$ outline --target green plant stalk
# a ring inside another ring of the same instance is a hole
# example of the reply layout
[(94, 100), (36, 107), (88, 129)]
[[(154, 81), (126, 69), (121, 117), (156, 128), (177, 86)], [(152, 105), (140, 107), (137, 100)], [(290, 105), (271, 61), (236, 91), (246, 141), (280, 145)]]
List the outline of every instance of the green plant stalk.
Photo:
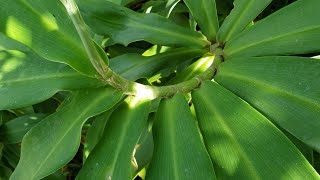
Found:
[(101, 77), (104, 82), (109, 85), (121, 91), (127, 95), (139, 96), (143, 98), (147, 98), (152, 99), (164, 97), (170, 97), (174, 95), (179, 92), (182, 93), (186, 93), (200, 86), (202, 81), (212, 79), (216, 71), (217, 67), (222, 61), (222, 50), (218, 48), (215, 49), (216, 54), (215, 57), (215, 61), (212, 66), (208, 68), (205, 72), (187, 81), (178, 84), (166, 86), (157, 87), (157, 86), (144, 85), (136, 82), (127, 80), (111, 70), (108, 66), (103, 60), (96, 48), (88, 31), (77, 6), (74, 0), (61, 0), (65, 7), (73, 23), (74, 24), (83, 44), (92, 64)]

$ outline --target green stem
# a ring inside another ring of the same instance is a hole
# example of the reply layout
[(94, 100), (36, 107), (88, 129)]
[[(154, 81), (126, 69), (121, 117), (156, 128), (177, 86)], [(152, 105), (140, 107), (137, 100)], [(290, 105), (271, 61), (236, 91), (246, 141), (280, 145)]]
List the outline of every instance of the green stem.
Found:
[(187, 81), (178, 84), (166, 86), (161, 86), (161, 87), (145, 85), (132, 81), (125, 79), (111, 70), (108, 66), (103, 60), (96, 48), (81, 16), (77, 6), (74, 0), (61, 0), (65, 7), (72, 21), (75, 26), (87, 53), (92, 64), (101, 77), (104, 82), (113, 87), (119, 90), (123, 91), (124, 94), (129, 95), (139, 96), (145, 98), (154, 99), (160, 97), (169, 97), (174, 95), (179, 92), (186, 93), (200, 86), (201, 82), (205, 80), (211, 80), (215, 74), (217, 66), (219, 65), (222, 60), (222, 55), (219, 50), (215, 58), (215, 61), (212, 66), (208, 68), (205, 72)]

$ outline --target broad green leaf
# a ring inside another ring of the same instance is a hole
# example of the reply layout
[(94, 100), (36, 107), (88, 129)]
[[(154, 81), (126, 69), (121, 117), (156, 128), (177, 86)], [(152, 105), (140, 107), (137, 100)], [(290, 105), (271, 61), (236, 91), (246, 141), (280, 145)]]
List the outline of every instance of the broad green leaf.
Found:
[(121, 93), (112, 88), (102, 88), (98, 89), (92, 89), (75, 92), (73, 96), (66, 100), (56, 112), (44, 119), (30, 130), (23, 139), (21, 150), (21, 159), (11, 178), (15, 180), (24, 179), (27, 177), (31, 180), (42, 178), (56, 171), (70, 161), (76, 153), (80, 144), (81, 129), (84, 122), (89, 118), (102, 112), (107, 110), (119, 101), (121, 97)]
[(127, 45), (132, 42), (137, 41), (144, 40), (154, 44), (176, 46), (203, 47), (208, 46), (209, 43), (203, 35), (199, 33), (175, 24), (164, 17), (152, 13), (146, 14), (138, 13), (105, 0), (77, 0), (79, 8), (86, 22), (97, 34), (109, 36), (117, 43)]
[(101, 114), (96, 117), (95, 118), (91, 126), (87, 131), (85, 140), (84, 147), (83, 152), (84, 150), (83, 162), (83, 164), (90, 153), (102, 137), (106, 124), (110, 116), (113, 111), (113, 109), (111, 109)]
[(17, 50), (25, 52), (30, 51), (30, 49), (26, 46), (21, 43), (10, 38), (1, 32), (0, 33), (0, 51), (7, 50)]
[(254, 58), (244, 58), (232, 59), (223, 63), (220, 67), (216, 76), (216, 81), (248, 102), (274, 122), (295, 136), (303, 142), (309, 145), (320, 152), (320, 130), (319, 132), (320, 123), (319, 119), (320, 115), (320, 59), (296, 57), (256, 57)]
[(102, 138), (90, 154), (87, 159), (84, 165), (81, 169), (76, 179), (92, 180), (101, 179), (117, 179), (121, 180), (132, 179), (132, 169), (131, 165), (132, 155), (136, 144), (146, 123), (150, 108), (150, 101), (146, 101), (137, 97), (129, 97), (127, 100), (122, 102), (115, 110), (108, 121)]
[(1, 51), (0, 54), (0, 109), (10, 109), (28, 106), (45, 100), (52, 96), (60, 90), (76, 90), (85, 88), (100, 87), (104, 84), (98, 79), (87, 77), (75, 71), (68, 66), (64, 64), (47, 61), (40, 57), (30, 52), (23, 52), (12, 50), (8, 51)]
[(274, 13), (238, 35), (228, 42), (226, 43), (225, 50), (225, 55), (227, 58), (236, 57), (245, 57), (256, 56), (275, 55), (298, 54), (317, 52), (320, 50), (320, 38), (319, 34), (320, 30), (320, 10), (319, 12), (320, 4), (320, 0), (299, 0)]
[(94, 76), (96, 72), (89, 60), (76, 30), (67, 13), (65, 8), (61, 2), (57, 0), (46, 0), (44, 4), (42, 0), (17, 0), (13, 1), (2, 1), (1, 4), (0, 31), (9, 37), (22, 43), (29, 47), (42, 57), (48, 60), (65, 63), (70, 65), (75, 69), (87, 75)]
[(200, 135), (196, 122), (191, 113), (186, 100), (183, 94), (178, 94), (170, 99), (165, 99), (161, 101), (159, 108), (156, 114), (156, 118), (153, 127), (154, 144), (155, 144), (153, 157), (148, 169), (146, 179), (172, 179), (176, 180), (197, 179), (216, 179), (214, 169)]
[(192, 15), (198, 24), (203, 34), (206, 35), (207, 39), (215, 41), (216, 39), (216, 35), (218, 31), (219, 25), (217, 13), (216, 4), (215, 0), (196, 0), (198, 1), (192, 0), (184, 0), (185, 3), (188, 7), (189, 8)]
[(30, 114), (32, 115), (27, 115), (19, 117), (16, 118), (0, 126), (0, 142), (2, 142), (8, 144), (12, 144), (21, 142), (25, 134), (34, 126), (47, 116), (46, 114)]
[(126, 54), (110, 59), (110, 68), (112, 69), (123, 77), (132, 80), (136, 80), (140, 78), (148, 78), (150, 77), (160, 70), (170, 66), (175, 66), (180, 63), (202, 56), (206, 52), (199, 49), (192, 49), (180, 48), (174, 50), (154, 55), (155, 56), (142, 56), (138, 54)]
[(299, 151), (284, 134), (265, 117), (247, 103), (226, 89), (214, 82), (206, 81), (201, 86), (199, 90), (195, 90), (192, 94), (193, 101), (198, 119), (200, 128), (207, 148), (212, 159), (218, 179), (311, 179), (320, 179), (320, 177)]
[(3, 147), (4, 147), (3, 143), (0, 143), (0, 160), (2, 157), (3, 152), (1, 151), (3, 151)]
[(245, 29), (245, 27), (259, 15), (272, 1), (273, 0), (235, 0), (234, 3), (234, 8), (226, 18), (220, 28), (218, 33), (217, 38), (219, 42), (227, 42), (231, 39), (236, 35)]

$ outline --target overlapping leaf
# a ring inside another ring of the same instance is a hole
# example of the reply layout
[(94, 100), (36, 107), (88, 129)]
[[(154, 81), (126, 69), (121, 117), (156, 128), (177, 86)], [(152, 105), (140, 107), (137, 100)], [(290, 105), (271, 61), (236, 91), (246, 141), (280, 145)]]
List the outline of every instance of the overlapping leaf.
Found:
[(102, 179), (132, 179), (131, 159), (136, 144), (146, 123), (150, 108), (150, 101), (147, 101), (138, 97), (134, 98), (130, 97), (127, 101), (122, 102), (113, 113), (110, 118), (105, 129), (103, 137), (90, 154), (83, 167), (78, 174), (77, 179), (91, 180)]
[(44, 119), (29, 131), (22, 141), (21, 158), (17, 167), (10, 179), (20, 180), (19, 179), (23, 180), (27, 177), (29, 179), (40, 179), (54, 172), (71, 160), (79, 148), (80, 142), (81, 129), (83, 124), (88, 118), (98, 114), (110, 108), (119, 101), (121, 97), (121, 93), (116, 91), (112, 88), (102, 88), (98, 89), (94, 89), (79, 91), (73, 95), (70, 99), (66, 100), (56, 112)]
[(143, 77), (147, 78), (150, 77), (162, 69), (173, 66), (173, 67), (180, 63), (196, 58), (204, 54), (205, 52), (204, 50), (196, 49), (179, 48), (172, 51), (162, 53), (152, 56), (142, 56), (138, 54), (126, 54), (110, 59), (110, 68), (112, 69), (123, 77), (132, 80), (136, 80)]
[(96, 73), (87, 56), (78, 34), (61, 2), (56, 0), (47, 0), (44, 4), (42, 0), (16, 0), (14, 1), (5, 1), (1, 2), (0, 31), (9, 37), (18, 41), (26, 45), (35, 51), (39, 55), (47, 60), (65, 63), (68, 64), (77, 70), (93, 77)]
[(127, 45), (132, 42), (142, 40), (150, 42), (154, 44), (163, 45), (198, 47), (204, 47), (209, 45), (209, 43), (203, 35), (199, 33), (175, 24), (164, 17), (154, 14), (146, 14), (138, 13), (126, 8), (105, 0), (77, 0), (81, 12), (86, 22), (97, 34), (109, 36), (117, 43)]
[(171, 99), (166, 99), (161, 102), (156, 116), (157, 116), (153, 126), (154, 144), (155, 144), (153, 157), (148, 169), (147, 170), (147, 179), (173, 179), (177, 180), (184, 179), (216, 179), (212, 163), (203, 143), (196, 123), (191, 113), (186, 100), (183, 94), (177, 94)]
[(220, 66), (216, 78), (219, 83), (250, 103), (273, 121), (305, 143), (320, 151), (320, 130), (319, 132), (320, 123), (319, 119), (320, 115), (320, 59), (296, 57), (257, 57), (255, 58), (240, 58), (227, 61)]
[(236, 57), (245, 57), (256, 56), (275, 55), (298, 54), (317, 52), (320, 50), (320, 32), (320, 19), (318, 18), (320, 15), (320, 0), (299, 0), (285, 7), (262, 20), (252, 27), (239, 34), (226, 44), (225, 49), (225, 54), (227, 58)]
[(48, 115), (44, 114), (36, 113), (38, 114), (34, 114), (22, 116), (14, 119), (0, 126), (0, 142), (3, 142), (9, 144), (17, 143), (21, 142), (22, 139), (25, 134), (34, 126), (47, 116)]
[(272, 0), (235, 0), (234, 3), (234, 8), (226, 18), (220, 28), (218, 33), (218, 37), (217, 38), (219, 42), (226, 42), (243, 30), (255, 17), (259, 15), (259, 14), (267, 5), (271, 3)]
[(214, 82), (207, 81), (203, 83), (199, 90), (195, 90), (192, 94), (193, 101), (195, 105), (196, 112), (205, 143), (214, 164), (218, 179), (309, 179), (319, 179), (319, 176), (313, 168), (298, 150), (280, 130), (279, 130), (265, 117), (247, 103), (226, 89)]
[(216, 35), (218, 31), (219, 24), (217, 14), (216, 4), (215, 0), (196, 0), (198, 1), (192, 0), (184, 0), (184, 1), (190, 10), (193, 16), (201, 29), (201, 30), (208, 40), (216, 40)]
[(99, 80), (85, 76), (75, 71), (68, 66), (64, 64), (47, 61), (40, 57), (30, 52), (23, 53), (23, 52), (12, 50), (7, 51), (0, 51), (0, 57), (0, 109), (9, 109), (23, 107), (37, 103), (47, 99), (60, 90), (74, 90), (93, 87), (100, 87), (104, 84)]

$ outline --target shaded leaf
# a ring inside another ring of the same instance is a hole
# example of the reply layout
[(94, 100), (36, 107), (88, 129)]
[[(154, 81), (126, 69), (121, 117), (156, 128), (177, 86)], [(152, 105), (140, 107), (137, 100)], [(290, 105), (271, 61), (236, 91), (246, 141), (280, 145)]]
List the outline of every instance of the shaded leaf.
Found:
[(120, 104), (112, 114), (106, 126), (103, 136), (100, 141), (89, 155), (83, 167), (80, 171), (76, 179), (92, 180), (101, 179), (132, 179), (131, 159), (136, 144), (146, 123), (150, 107), (150, 101), (146, 101), (142, 99), (130, 97), (128, 99)]
[(206, 36), (208, 40), (216, 40), (216, 36), (219, 26), (219, 24), (217, 14), (216, 4), (215, 0), (196, 0), (198, 1), (192, 0), (184, 0), (185, 3), (191, 11), (192, 15), (198, 24), (202, 32)]
[(222, 24), (219, 30), (217, 38), (219, 42), (226, 42), (233, 38), (236, 35), (245, 29), (245, 27), (259, 15), (272, 1), (273, 0), (235, 0), (234, 3), (234, 8), (226, 18)]
[(212, 163), (203, 143), (195, 120), (192, 115), (188, 106), (188, 103), (183, 94), (177, 94), (171, 99), (165, 99), (161, 101), (159, 108), (156, 114), (156, 118), (153, 127), (154, 144), (155, 144), (153, 157), (148, 169), (146, 179), (174, 179), (178, 180), (183, 179), (216, 179)]
[(112, 37), (112, 41), (125, 45), (135, 41), (144, 40), (154, 44), (163, 45), (198, 47), (204, 47), (209, 45), (209, 43), (203, 35), (199, 33), (177, 25), (165, 18), (156, 14), (146, 14), (138, 13), (126, 8), (105, 0), (77, 0), (79, 8), (87, 24), (98, 34)]
[(227, 58), (236, 57), (245, 57), (256, 56), (275, 55), (298, 54), (317, 52), (320, 50), (320, 38), (319, 34), (320, 28), (320, 19), (318, 18), (320, 15), (320, 0), (299, 0), (289, 5), (267, 17), (248, 29), (239, 34), (226, 44), (225, 49), (225, 55)]
[(216, 81), (248, 102), (274, 122), (295, 136), (303, 142), (320, 151), (320, 130), (319, 132), (320, 123), (319, 119), (320, 115), (320, 59), (296, 57), (256, 57), (254, 58), (242, 58), (234, 59), (225, 62), (220, 66), (216, 77)]
[(123, 77), (132, 80), (136, 80), (140, 78), (146, 78), (150, 77), (162, 69), (173, 66), (173, 67), (180, 63), (196, 58), (204, 54), (205, 51), (198, 49), (192, 49), (180, 48), (174, 50), (154, 55), (155, 56), (144, 56), (137, 54), (126, 54), (110, 59), (110, 68), (112, 69)]
[(201, 86), (199, 90), (195, 90), (192, 95), (200, 127), (208, 150), (214, 164), (218, 179), (312, 179), (319, 179), (319, 176), (313, 168), (298, 150), (280, 130), (279, 130), (265, 117), (247, 103), (226, 89), (214, 82), (206, 81)]
[(46, 114), (30, 114), (32, 115), (27, 115), (18, 117), (0, 126), (0, 142), (2, 142), (8, 144), (12, 144), (21, 142), (24, 135), (34, 126), (47, 116)]
[(9, 144), (5, 145), (5, 146), (3, 150), (3, 155), (6, 160), (7, 160), (8, 164), (14, 168), (16, 168), (17, 165), (19, 161), (20, 157), (20, 145), (18, 144)]
[(89, 118), (102, 112), (107, 110), (119, 101), (121, 97), (121, 93), (116, 91), (112, 88), (101, 88), (99, 89), (94, 89), (78, 91), (58, 108), (57, 112), (50, 115), (35, 126), (27, 133), (22, 142), (21, 159), (11, 178), (14, 179), (25, 179), (26, 176), (30, 179), (40, 179), (52, 173), (60, 168), (70, 161), (76, 153), (79, 147), (81, 130), (83, 123)]
[(14, 1), (3, 1), (1, 4), (2, 7), (0, 21), (0, 31), (9, 37), (22, 43), (29, 47), (42, 57), (48, 60), (53, 61), (60, 62), (68, 64), (77, 70), (88, 75), (93, 76), (97, 73), (91, 64), (86, 53), (76, 30), (67, 13), (65, 8), (61, 2), (56, 0), (48, 0), (44, 4), (42, 0), (16, 0)]

